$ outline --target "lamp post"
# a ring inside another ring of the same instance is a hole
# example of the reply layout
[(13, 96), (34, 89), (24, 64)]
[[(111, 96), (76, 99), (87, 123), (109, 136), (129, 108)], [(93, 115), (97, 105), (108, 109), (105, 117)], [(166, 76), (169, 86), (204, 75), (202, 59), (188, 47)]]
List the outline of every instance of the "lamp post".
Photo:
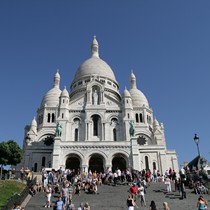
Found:
[(195, 144), (196, 142), (199, 158), (200, 156), (200, 152), (199, 147), (198, 143), (199, 145), (199, 138), (197, 134), (195, 134), (194, 139)]

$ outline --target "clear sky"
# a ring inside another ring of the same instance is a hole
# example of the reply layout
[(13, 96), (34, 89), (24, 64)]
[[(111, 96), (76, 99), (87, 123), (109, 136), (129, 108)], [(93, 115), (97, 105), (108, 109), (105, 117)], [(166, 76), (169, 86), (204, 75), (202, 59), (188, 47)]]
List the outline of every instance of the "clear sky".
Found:
[(158, 121), (164, 123), (167, 149), (176, 149), (180, 165), (183, 161), (189, 161), (198, 155), (197, 149), (193, 139), (195, 133), (199, 134), (200, 140), (199, 146), (202, 155), (210, 159), (210, 58), (210, 0), (130, 0), (82, 0), (24, 0), (0, 0), (0, 65), (1, 79), (0, 86), (1, 92), (0, 115), (0, 141), (14, 139), (22, 146), (25, 125), (30, 124), (37, 111), (44, 95), (53, 85), (53, 78), (58, 68), (61, 76), (61, 90), (65, 85), (69, 89), (75, 73), (80, 64), (91, 55), (90, 46), (95, 34), (100, 46), (100, 57), (110, 65), (114, 72), (120, 87), (121, 94), (125, 87), (130, 88), (129, 76), (132, 68), (137, 79), (137, 86), (146, 96)]

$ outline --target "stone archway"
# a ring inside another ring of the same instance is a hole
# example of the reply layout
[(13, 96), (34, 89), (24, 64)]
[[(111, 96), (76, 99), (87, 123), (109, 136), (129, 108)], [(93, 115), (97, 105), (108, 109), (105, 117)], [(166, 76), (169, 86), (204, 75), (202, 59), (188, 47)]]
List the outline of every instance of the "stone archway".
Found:
[(93, 154), (89, 160), (89, 166), (88, 171), (91, 170), (92, 172), (95, 171), (98, 173), (102, 172), (103, 174), (104, 170), (104, 158), (99, 154)]
[(120, 171), (125, 171), (128, 166), (127, 167), (128, 163), (127, 165), (128, 162), (127, 157), (126, 157), (122, 154), (115, 154), (115, 155), (112, 160), (112, 170), (113, 172), (117, 170), (118, 169), (122, 170)]
[(66, 162), (66, 169), (74, 170), (76, 173), (80, 172), (80, 164), (81, 166), (80, 162), (80, 158), (76, 155), (71, 155), (67, 157)]

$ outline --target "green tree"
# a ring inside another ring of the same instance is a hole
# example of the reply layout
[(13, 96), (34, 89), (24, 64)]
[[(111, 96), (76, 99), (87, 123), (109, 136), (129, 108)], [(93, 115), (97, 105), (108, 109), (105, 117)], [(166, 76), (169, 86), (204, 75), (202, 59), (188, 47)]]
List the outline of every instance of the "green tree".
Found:
[(5, 143), (9, 146), (9, 152), (8, 163), (6, 164), (11, 165), (16, 165), (21, 162), (22, 158), (23, 158), (23, 154), (22, 150), (18, 144), (13, 140), (9, 140), (9, 141)]
[(2, 171), (3, 165), (16, 165), (21, 162), (23, 155), (22, 149), (20, 147), (14, 140), (10, 140), (6, 142), (1, 142), (0, 145), (0, 156), (1, 174), (1, 178), (2, 176)]

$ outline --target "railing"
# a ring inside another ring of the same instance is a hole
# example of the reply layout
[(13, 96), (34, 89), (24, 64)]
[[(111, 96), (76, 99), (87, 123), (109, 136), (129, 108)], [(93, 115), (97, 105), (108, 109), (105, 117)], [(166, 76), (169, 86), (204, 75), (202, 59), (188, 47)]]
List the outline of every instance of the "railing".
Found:
[(16, 203), (20, 204), (23, 203), (23, 202), (26, 198), (29, 193), (29, 189), (36, 184), (36, 178), (32, 179), (34, 180), (27, 180), (27, 185), (23, 191), (19, 194), (17, 194), (17, 193), (12, 196), (9, 200), (7, 204), (1, 209), (3, 210), (10, 210), (14, 209), (14, 207)]

